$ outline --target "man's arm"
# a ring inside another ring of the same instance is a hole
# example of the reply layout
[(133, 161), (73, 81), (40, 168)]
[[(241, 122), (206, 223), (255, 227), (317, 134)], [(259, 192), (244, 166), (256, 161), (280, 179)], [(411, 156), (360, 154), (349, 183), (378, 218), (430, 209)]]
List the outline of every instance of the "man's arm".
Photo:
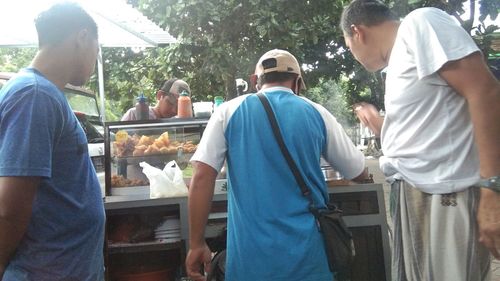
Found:
[(39, 184), (41, 180), (39, 177), (0, 177), (0, 280), (8, 263), (10, 258), (15, 251), (25, 232), (31, 216), (32, 204)]
[(207, 272), (210, 270), (209, 265), (211, 258), (211, 253), (205, 241), (205, 227), (208, 219), (208, 215), (210, 211), (217, 171), (205, 163), (194, 161), (193, 164), (195, 171), (193, 175), (189, 189), (188, 205), (189, 215), (189, 251), (186, 258), (186, 268), (188, 276), (194, 280), (205, 280), (202, 274), (202, 264)]
[[(488, 178), (493, 176), (500, 175), (500, 146), (498, 141), (500, 140), (500, 84), (489, 70), (481, 54), (477, 52), (458, 60), (449, 62), (440, 69), (439, 73), (444, 80), (454, 89), (467, 100), (469, 110), (474, 127), (475, 142), (479, 152), (480, 164), (480, 173), (483, 178)], [(478, 219), (480, 235), (480, 240), (490, 251), (497, 259), (500, 259), (499, 249), (496, 249), (496, 245), (500, 245), (500, 194), (486, 189), (482, 188), (480, 202), (478, 212)]]
[(134, 108), (130, 108), (130, 109), (126, 111), (126, 112), (122, 117), (120, 121), (132, 121), (137, 119), (133, 118), (136, 116), (133, 113), (133, 109), (136, 109)]

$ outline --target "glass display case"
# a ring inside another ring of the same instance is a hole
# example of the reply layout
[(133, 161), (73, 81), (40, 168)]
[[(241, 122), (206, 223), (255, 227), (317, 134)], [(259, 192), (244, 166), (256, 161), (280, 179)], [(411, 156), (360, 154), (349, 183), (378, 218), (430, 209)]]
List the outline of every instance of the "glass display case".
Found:
[(184, 178), (190, 178), (192, 174), (192, 168), (189, 161), (196, 149), (209, 119), (161, 119), (159, 120), (133, 121), (119, 122), (105, 122), (105, 178), (106, 196), (117, 195), (132, 195), (149, 193), (149, 182), (138, 163), (145, 162), (162, 170), (168, 162), (174, 160), (182, 171)]

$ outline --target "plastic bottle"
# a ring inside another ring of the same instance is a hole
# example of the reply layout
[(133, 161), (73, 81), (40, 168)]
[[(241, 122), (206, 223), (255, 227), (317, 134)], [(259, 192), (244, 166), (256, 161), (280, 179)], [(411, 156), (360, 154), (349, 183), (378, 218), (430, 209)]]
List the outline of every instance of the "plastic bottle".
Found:
[(186, 91), (183, 91), (180, 95), (178, 99), (178, 105), (177, 116), (180, 118), (192, 118), (193, 114), (191, 99)]
[(224, 100), (222, 96), (215, 96), (214, 99), (214, 110), (224, 102)]
[(143, 93), (142, 93), (136, 98), (137, 100), (137, 102), (135, 106), (136, 110), (136, 114), (137, 120), (148, 120), (149, 118), (149, 107), (147, 102), (147, 98), (145, 97)]

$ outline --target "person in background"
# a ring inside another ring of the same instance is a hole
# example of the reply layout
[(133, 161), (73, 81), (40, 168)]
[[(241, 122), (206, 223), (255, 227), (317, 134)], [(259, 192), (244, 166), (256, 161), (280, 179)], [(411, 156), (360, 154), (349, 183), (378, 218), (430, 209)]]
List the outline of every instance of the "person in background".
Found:
[[(490, 257), (488, 251), (499, 259), (500, 235), (500, 145), (500, 84), (488, 69), (481, 53), (469, 34), (449, 15), (437, 8), (423, 8), (415, 10), (400, 21), (384, 3), (374, 0), (354, 0), (344, 9), (341, 19), (341, 25), (347, 46), (358, 61), (369, 71), (376, 71), (385, 68), (387, 72), (385, 90), (385, 118), (381, 117), (373, 105), (365, 103), (355, 105), (355, 111), (361, 122), (381, 137), (384, 156), (380, 158), (380, 167), (391, 184), (391, 196), (395, 205), (391, 212), (394, 228), (393, 267), (392, 280), (464, 281), (473, 280), (489, 280)], [(473, 188), (478, 184), (483, 188)]]
[[(255, 94), (247, 94), (223, 103), (211, 117), (196, 151), (191, 160), (195, 170), (191, 182), (188, 199), (189, 217), (189, 250), (186, 260), (187, 274), (194, 280), (204, 280), (201, 270), (203, 264), (207, 270), (211, 255), (204, 238), (204, 231), (210, 209), (217, 174), (226, 159), (228, 168), (228, 224), (227, 231), (226, 280), (263, 280), (332, 281), (333, 276), (328, 267), (323, 241), (314, 217), (308, 209), (308, 199), (304, 197), (276, 141), (263, 105)], [(329, 198), (325, 180), (320, 167), (320, 160), (322, 156), (348, 179), (362, 180), (367, 178), (363, 155), (353, 144), (337, 121), (324, 107), (298, 95), (301, 89), (305, 89), (299, 64), (295, 57), (287, 51), (275, 49), (264, 54), (256, 65), (257, 89), (267, 97), (274, 111), (288, 149), (312, 192), (312, 196), (316, 207), (324, 209)]]
[(238, 78), (235, 80), (236, 84), (237, 96), (238, 96), (242, 95), (246, 93), (248, 89), (248, 84), (244, 79)]
[(0, 92), (0, 280), (7, 281), (42, 280), (104, 280), (103, 252), (105, 215), (99, 183), (87, 150), (87, 142), (85, 134), (62, 91), (67, 83), (77, 86), (85, 84), (93, 73), (99, 48), (97, 26), (93, 19), (77, 4), (65, 2), (53, 6), (40, 14), (35, 21), (39, 43), (39, 49), (30, 66), (22, 70), (5, 85)]
[[(190, 93), (190, 89), (188, 84), (184, 80), (173, 78), (165, 81), (162, 86), (157, 92), (156, 95), (157, 104), (153, 107), (149, 107), (149, 119), (156, 119), (169, 118), (173, 117), (177, 115), (177, 101), (180, 94), (184, 91)], [(135, 107), (131, 108), (122, 116), (121, 121), (127, 121), (138, 120)]]

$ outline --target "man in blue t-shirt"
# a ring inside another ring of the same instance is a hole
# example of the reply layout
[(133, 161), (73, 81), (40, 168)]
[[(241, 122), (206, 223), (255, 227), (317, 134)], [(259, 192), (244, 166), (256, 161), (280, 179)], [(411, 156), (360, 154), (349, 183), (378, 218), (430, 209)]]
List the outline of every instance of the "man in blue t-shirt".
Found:
[(23, 70), (6, 84), (0, 93), (0, 279), (4, 281), (82, 280), (89, 281), (103, 280), (103, 241), (105, 216), (99, 184), (87, 150), (86, 137), (62, 91), (66, 84), (80, 86), (88, 80), (94, 69), (98, 51), (97, 26), (93, 19), (78, 5), (71, 3), (61, 3), (53, 6), (39, 15), (35, 21), (39, 40), (39, 50), (29, 68)]
[[(202, 264), (210, 262), (211, 253), (205, 242), (204, 234), (216, 177), (226, 159), (228, 168), (228, 217), (226, 267), (225, 278), (229, 281), (278, 280), (285, 281), (332, 281), (333, 276), (328, 267), (323, 241), (314, 217), (308, 209), (309, 200), (302, 193), (276, 141), (263, 106), (256, 95), (243, 95), (221, 105), (211, 117), (196, 151), (191, 160), (195, 169), (189, 191), (189, 250), (186, 260), (187, 273), (195, 281), (203, 278), (200, 272)], [(305, 87), (298, 62), (289, 52), (282, 50), (271, 50), (262, 56), (256, 67), (257, 88), (268, 99), (275, 114), (285, 143), (311, 192), (316, 207), (325, 208), (328, 197), (327, 187), (320, 166), (320, 157), (324, 158), (348, 179), (365, 179), (364, 158), (361, 152), (356, 149), (342, 128), (335, 119), (324, 107), (298, 95)]]

